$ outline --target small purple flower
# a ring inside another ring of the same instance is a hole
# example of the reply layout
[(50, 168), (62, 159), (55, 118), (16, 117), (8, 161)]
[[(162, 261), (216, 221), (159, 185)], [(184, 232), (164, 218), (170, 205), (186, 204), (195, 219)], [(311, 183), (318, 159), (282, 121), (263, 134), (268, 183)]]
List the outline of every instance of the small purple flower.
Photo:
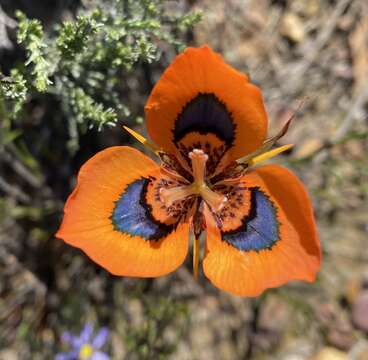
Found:
[(106, 342), (108, 337), (109, 333), (108, 329), (104, 327), (99, 330), (97, 334), (93, 338), (93, 326), (90, 324), (86, 324), (81, 332), (78, 336), (73, 335), (69, 332), (64, 332), (62, 336), (62, 341), (70, 345), (71, 351), (57, 354), (56, 353), (55, 360), (108, 360), (110, 359), (108, 355), (100, 350)]

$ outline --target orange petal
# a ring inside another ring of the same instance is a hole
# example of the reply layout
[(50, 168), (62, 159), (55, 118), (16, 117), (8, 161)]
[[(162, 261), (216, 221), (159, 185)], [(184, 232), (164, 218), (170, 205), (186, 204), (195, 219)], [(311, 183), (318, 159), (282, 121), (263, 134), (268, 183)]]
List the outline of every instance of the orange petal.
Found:
[(242, 225), (242, 219), (250, 213), (250, 193), (247, 187), (245, 181), (241, 180), (235, 184), (230, 183), (230, 184), (223, 183), (219, 185), (214, 186), (213, 189), (216, 193), (226, 196), (227, 201), (226, 201), (221, 209), (217, 213), (217, 218), (223, 232), (227, 232), (232, 231), (238, 228)]
[(314, 281), (320, 266), (321, 253), (318, 235), (311, 204), (307, 194), (301, 182), (288, 170), (278, 166), (271, 165), (262, 167), (245, 176), (244, 180), (252, 194), (258, 194), (258, 200), (251, 202), (251, 209), (249, 214), (245, 216), (243, 226), (230, 233), (221, 232), (208, 208), (205, 209), (207, 229), (206, 254), (203, 263), (204, 273), (215, 286), (235, 295), (244, 296), (258, 296), (266, 289), (280, 286), (291, 280), (302, 280), (310, 282)]
[(143, 188), (144, 184), (150, 185), (150, 181), (159, 174), (159, 168), (156, 163), (135, 149), (124, 147), (112, 147), (98, 153), (84, 164), (79, 173), (77, 186), (68, 199), (64, 209), (64, 218), (61, 226), (56, 236), (62, 239), (69, 244), (82, 249), (90, 258), (113, 274), (120, 275), (142, 277), (154, 277), (163, 275), (171, 272), (181, 265), (185, 258), (188, 250), (188, 241), (189, 225), (187, 221), (183, 221), (176, 225), (169, 221), (161, 222), (152, 216), (152, 207), (147, 201)]
[(230, 148), (230, 158), (234, 160), (257, 149), (264, 141), (267, 129), (267, 119), (260, 90), (254, 85), (249, 82), (247, 76), (237, 71), (225, 63), (222, 58), (207, 46), (198, 48), (189, 48), (179, 55), (166, 70), (154, 88), (145, 107), (148, 131), (154, 142), (168, 152), (174, 153), (179, 142), (192, 132), (203, 135), (209, 133), (214, 134)]

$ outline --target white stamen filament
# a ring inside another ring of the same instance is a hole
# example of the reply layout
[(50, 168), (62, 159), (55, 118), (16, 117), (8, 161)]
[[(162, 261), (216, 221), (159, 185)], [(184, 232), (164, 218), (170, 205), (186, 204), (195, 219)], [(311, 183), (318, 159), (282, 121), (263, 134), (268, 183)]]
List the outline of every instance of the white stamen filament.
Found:
[(186, 186), (181, 186), (170, 188), (161, 188), (160, 191), (160, 198), (162, 202), (164, 202), (167, 207), (170, 207), (174, 202), (182, 199), (193, 194), (193, 192), (191, 188), (191, 185), (184, 185)]

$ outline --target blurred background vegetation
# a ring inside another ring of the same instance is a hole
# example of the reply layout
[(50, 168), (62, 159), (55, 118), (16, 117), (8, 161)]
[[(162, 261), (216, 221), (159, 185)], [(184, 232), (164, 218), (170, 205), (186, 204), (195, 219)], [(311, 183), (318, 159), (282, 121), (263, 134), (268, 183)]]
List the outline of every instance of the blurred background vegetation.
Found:
[[(364, 0), (172, 0), (0, 0), (0, 359), (52, 359), (56, 353), (66, 349), (60, 337), (65, 330), (78, 334), (86, 322), (110, 328), (110, 335), (105, 351), (114, 359), (313, 359), (317, 360), (368, 359), (368, 139), (368, 3)], [(283, 142), (296, 144), (293, 150), (278, 160), (296, 171), (306, 184), (314, 203), (324, 251), (323, 267), (315, 285), (295, 283), (267, 292), (259, 299), (242, 299), (221, 293), (202, 278), (198, 283), (192, 279), (190, 261), (172, 275), (154, 280), (124, 279), (112, 276), (94, 264), (78, 250), (65, 245), (53, 237), (61, 220), (64, 201), (75, 184), (75, 177), (81, 164), (102, 148), (132, 141), (120, 128), (124, 124), (144, 132), (143, 107), (152, 87), (174, 56), (187, 46), (208, 43), (236, 68), (247, 73), (262, 89), (270, 119), (270, 134), (275, 133), (303, 99), (307, 99)]]

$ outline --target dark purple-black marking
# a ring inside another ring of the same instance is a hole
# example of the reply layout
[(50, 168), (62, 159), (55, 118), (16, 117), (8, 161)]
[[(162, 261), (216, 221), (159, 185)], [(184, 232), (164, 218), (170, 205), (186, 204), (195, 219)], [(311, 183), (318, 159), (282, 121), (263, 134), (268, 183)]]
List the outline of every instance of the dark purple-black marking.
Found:
[(223, 103), (213, 94), (199, 93), (195, 98), (185, 105), (182, 111), (177, 117), (173, 131), (174, 141), (177, 142), (181, 140), (185, 135), (191, 132), (198, 132), (201, 134), (206, 134), (211, 133), (216, 135), (220, 139), (224, 141), (229, 148), (231, 146), (235, 138), (235, 127), (236, 127), (231, 114)]

